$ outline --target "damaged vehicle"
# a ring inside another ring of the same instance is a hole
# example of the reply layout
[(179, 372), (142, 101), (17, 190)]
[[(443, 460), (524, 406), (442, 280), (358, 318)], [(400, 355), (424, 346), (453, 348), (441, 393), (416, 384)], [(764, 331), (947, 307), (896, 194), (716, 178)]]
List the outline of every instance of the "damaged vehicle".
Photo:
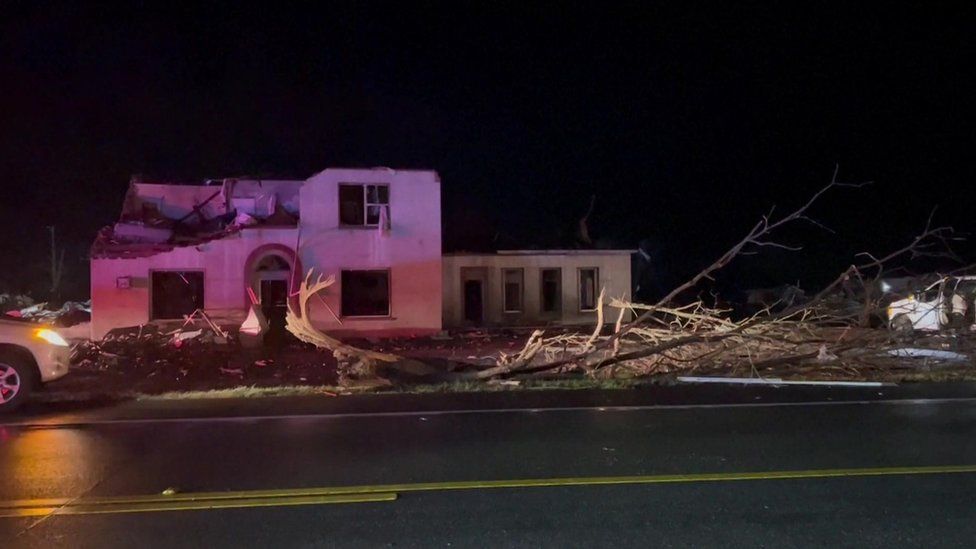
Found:
[(23, 321), (0, 319), (0, 413), (10, 412), (25, 402), (31, 392), (41, 384), (60, 378), (68, 373), (70, 354), (70, 345), (57, 331), (49, 327)]
[(913, 293), (906, 298), (891, 302), (887, 309), (889, 324), (892, 329), (902, 331), (912, 330), (935, 331), (948, 328), (972, 327), (974, 322), (974, 295), (976, 295), (976, 276), (952, 276), (941, 278), (923, 289)]

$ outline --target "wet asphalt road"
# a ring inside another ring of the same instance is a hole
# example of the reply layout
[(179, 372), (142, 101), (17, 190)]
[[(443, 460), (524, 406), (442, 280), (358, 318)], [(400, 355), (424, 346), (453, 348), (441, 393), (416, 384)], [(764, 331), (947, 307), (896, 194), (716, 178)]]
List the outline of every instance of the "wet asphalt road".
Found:
[[(976, 401), (960, 390), (946, 399), (876, 401), (887, 396), (864, 392), (736, 391), (722, 399), (705, 389), (682, 399), (693, 404), (673, 407), (547, 409), (540, 404), (597, 397), (525, 397), (529, 410), (518, 409), (520, 396), (475, 402), (477, 411), (451, 413), (447, 402), (436, 411), (406, 397), (397, 402), (344, 409), (345, 404), (318, 405), (303, 401), (265, 399), (256, 404), (203, 403), (114, 406), (102, 410), (43, 412), (0, 420), (0, 500), (149, 495), (174, 487), (180, 493), (476, 480), (775, 471), (976, 464)], [(463, 547), (734, 546), (967, 547), (976, 539), (976, 473), (606, 486), (575, 486), (404, 492), (393, 502), (0, 519), (2, 547), (151, 547), (330, 546)], [(619, 394), (596, 399), (604, 406), (636, 397)]]

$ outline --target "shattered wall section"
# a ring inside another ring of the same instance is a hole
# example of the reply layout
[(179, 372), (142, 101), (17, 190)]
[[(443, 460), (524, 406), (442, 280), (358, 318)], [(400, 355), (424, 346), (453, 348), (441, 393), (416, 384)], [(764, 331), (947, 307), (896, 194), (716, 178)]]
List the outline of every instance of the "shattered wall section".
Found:
[(285, 212), (297, 217), (300, 212), (300, 193), (304, 180), (297, 180), (229, 179), (225, 181), (232, 204), (238, 203), (242, 205), (254, 204), (255, 212), (245, 212), (251, 215), (262, 217), (273, 215), (276, 206), (280, 206)]
[[(216, 193), (223, 193), (223, 187), (219, 185), (182, 185), (141, 183), (133, 182), (126, 199), (123, 214), (123, 219), (142, 219), (145, 212), (149, 209), (157, 209), (162, 216), (171, 220), (178, 220), (190, 214), (196, 206), (203, 203)], [(228, 213), (227, 200), (221, 195), (211, 200), (202, 208), (202, 212), (209, 218), (217, 217)]]
[(239, 322), (243, 320), (246, 310), (247, 260), (253, 250), (271, 243), (293, 248), (297, 240), (297, 229), (267, 229), (255, 228), (195, 246), (185, 246), (141, 257), (123, 258), (93, 257), (91, 264), (92, 336), (98, 340), (111, 329), (145, 324), (150, 321), (151, 307), (150, 277), (153, 270), (170, 271), (202, 271), (204, 278), (204, 308), (211, 316)]

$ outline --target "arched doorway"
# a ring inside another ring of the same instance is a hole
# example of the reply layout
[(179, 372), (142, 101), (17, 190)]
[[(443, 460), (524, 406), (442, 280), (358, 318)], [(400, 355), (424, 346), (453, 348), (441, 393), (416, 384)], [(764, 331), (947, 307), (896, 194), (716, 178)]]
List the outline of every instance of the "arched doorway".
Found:
[(285, 314), (287, 310), (288, 290), (288, 283), (291, 273), (291, 267), (285, 259), (276, 254), (268, 254), (258, 262), (255, 268), (255, 292), (260, 300), (262, 311), (271, 325), (284, 327)]
[[(247, 263), (245, 279), (248, 286), (258, 300), (261, 311), (268, 321), (269, 329), (265, 336), (265, 342), (274, 347), (278, 346), (286, 336), (285, 322), (291, 287), (296, 267), (294, 251), (280, 245), (268, 245), (255, 249)], [(249, 294), (246, 302), (249, 307), (251, 302)]]

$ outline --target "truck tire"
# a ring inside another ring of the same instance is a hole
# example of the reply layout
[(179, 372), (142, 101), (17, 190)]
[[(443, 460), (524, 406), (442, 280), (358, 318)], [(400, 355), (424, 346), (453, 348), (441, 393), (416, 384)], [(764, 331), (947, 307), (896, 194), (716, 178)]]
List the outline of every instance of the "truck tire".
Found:
[(33, 389), (35, 382), (35, 376), (32, 366), (15, 353), (7, 351), (0, 351), (0, 413), (9, 413), (24, 403)]

